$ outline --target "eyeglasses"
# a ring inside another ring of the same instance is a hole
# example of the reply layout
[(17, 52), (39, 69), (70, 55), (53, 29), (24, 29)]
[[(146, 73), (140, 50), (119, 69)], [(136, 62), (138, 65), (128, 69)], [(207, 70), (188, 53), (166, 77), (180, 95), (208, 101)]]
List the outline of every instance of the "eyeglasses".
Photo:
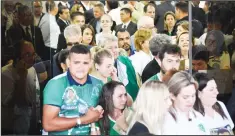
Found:
[(78, 42), (69, 42), (68, 41), (67, 46), (71, 46), (78, 45), (80, 43)]
[(33, 53), (28, 52), (24, 54), (21, 56), (29, 58), (30, 57), (36, 57), (37, 55), (35, 52)]

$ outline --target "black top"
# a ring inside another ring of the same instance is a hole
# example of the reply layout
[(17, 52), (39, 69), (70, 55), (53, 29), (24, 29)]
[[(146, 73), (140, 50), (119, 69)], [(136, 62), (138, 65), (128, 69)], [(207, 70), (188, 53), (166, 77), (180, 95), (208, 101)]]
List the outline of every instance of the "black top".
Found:
[(142, 75), (141, 79), (142, 77), (142, 82), (144, 83), (146, 81), (154, 75), (160, 72), (160, 68), (161, 69), (159, 65), (155, 59), (154, 59), (148, 63), (145, 67), (143, 71)]
[(146, 134), (150, 134), (148, 129), (144, 124), (137, 122), (136, 122), (130, 130), (128, 134), (129, 135), (139, 135)]

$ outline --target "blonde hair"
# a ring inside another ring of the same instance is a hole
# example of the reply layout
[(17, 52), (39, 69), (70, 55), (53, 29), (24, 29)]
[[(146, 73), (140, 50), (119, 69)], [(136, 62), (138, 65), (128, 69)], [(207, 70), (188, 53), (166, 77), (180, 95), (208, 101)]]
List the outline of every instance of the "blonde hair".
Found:
[(165, 103), (165, 99), (169, 93), (167, 86), (163, 83), (155, 80), (151, 81), (148, 81), (144, 83), (141, 87), (139, 91), (136, 99), (133, 105), (133, 108), (134, 114), (129, 126), (127, 133), (132, 128), (134, 124), (138, 121), (145, 124), (151, 134), (162, 134), (162, 129), (163, 125), (164, 115), (167, 111)]
[(94, 57), (97, 52), (102, 49), (100, 46), (94, 46), (90, 49), (92, 60), (92, 66), (89, 71), (90, 74), (93, 75), (97, 75), (97, 73), (95, 72), (97, 72), (94, 65)]
[(136, 51), (138, 51), (142, 50), (142, 44), (147, 40), (150, 38), (151, 38), (152, 34), (152, 31), (148, 29), (141, 29), (137, 31), (136, 31), (134, 35), (135, 37), (134, 36), (134, 41), (136, 49)]

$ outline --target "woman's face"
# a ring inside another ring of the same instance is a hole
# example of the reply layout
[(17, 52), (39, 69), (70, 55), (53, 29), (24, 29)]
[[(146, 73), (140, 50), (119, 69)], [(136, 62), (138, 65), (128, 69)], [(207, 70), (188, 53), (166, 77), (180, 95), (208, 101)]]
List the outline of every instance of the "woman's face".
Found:
[(150, 50), (149, 49), (149, 43), (151, 38), (150, 38), (146, 40), (145, 40), (142, 45), (142, 49)]
[(101, 17), (101, 28), (104, 30), (111, 30), (112, 23), (110, 17), (106, 15), (105, 15)]
[(198, 96), (204, 106), (213, 106), (217, 101), (217, 95), (219, 94), (215, 80), (212, 80), (208, 81), (208, 82), (206, 86), (203, 90), (198, 92)]
[(112, 72), (113, 72), (114, 68), (114, 60), (113, 58), (105, 57), (102, 59), (102, 61), (100, 65), (99, 64), (95, 64), (96, 66), (97, 71), (104, 77), (106, 78), (110, 77)]
[(172, 96), (173, 102), (174, 102), (174, 106), (178, 109), (183, 112), (188, 112), (192, 109), (196, 99), (196, 90), (194, 84), (190, 84), (190, 85), (181, 89), (179, 94), (176, 96)]
[(167, 26), (172, 28), (172, 26), (173, 28), (175, 24), (175, 20), (174, 17), (170, 14), (169, 13), (166, 17), (166, 20), (165, 21)]
[(178, 46), (180, 47), (181, 51), (188, 51), (189, 49), (189, 34), (188, 33), (184, 33), (186, 34), (182, 34), (179, 38), (179, 41)]
[(93, 34), (90, 28), (85, 28), (84, 32), (83, 33), (82, 43), (88, 45), (90, 45), (93, 37)]
[(123, 110), (125, 108), (127, 101), (127, 93), (125, 87), (121, 85), (117, 86), (114, 90), (113, 99), (114, 108), (116, 109)]

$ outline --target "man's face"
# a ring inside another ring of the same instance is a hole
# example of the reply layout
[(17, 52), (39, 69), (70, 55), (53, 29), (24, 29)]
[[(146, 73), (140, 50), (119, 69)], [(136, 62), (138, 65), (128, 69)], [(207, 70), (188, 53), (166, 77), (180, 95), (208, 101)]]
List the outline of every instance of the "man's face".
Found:
[(29, 67), (30, 69), (31, 65), (32, 67), (35, 61), (36, 54), (33, 46), (32, 43), (26, 42), (25, 42), (22, 49), (21, 55), (21, 59), (26, 63), (28, 69)]
[(20, 23), (23, 25), (28, 26), (32, 24), (33, 24), (33, 16), (31, 11), (29, 10), (31, 9), (26, 9), (23, 13), (18, 15)]
[(94, 17), (97, 19), (98, 19), (105, 13), (98, 7), (94, 7), (93, 10)]
[(70, 37), (66, 38), (67, 46), (68, 49), (72, 49), (71, 48), (74, 44), (78, 44), (81, 43), (82, 37), (81, 35), (74, 35), (72, 36), (68, 36)]
[(149, 6), (148, 5), (147, 10), (145, 14), (150, 17), (154, 19), (155, 17), (155, 8), (153, 6)]
[(180, 19), (180, 10), (177, 8), (175, 8), (175, 15), (177, 20)]
[(4, 1), (4, 7), (7, 12), (10, 13), (14, 11), (14, 5), (13, 1)]
[(129, 32), (125, 31), (126, 32), (118, 32), (117, 37), (118, 35), (118, 47), (121, 48), (125, 49), (127, 51), (131, 50), (130, 49), (130, 36)]
[(116, 60), (119, 54), (118, 43), (117, 41), (110, 41), (112, 42), (107, 42), (105, 46), (103, 47), (108, 50), (112, 53), (112, 54), (115, 60)]
[(73, 78), (75, 78), (75, 80), (83, 80), (88, 74), (89, 70), (91, 67), (91, 58), (90, 54), (80, 54), (72, 53), (71, 55), (70, 53), (69, 60), (69, 64), (68, 62), (69, 69)]
[(62, 9), (62, 14), (59, 15), (61, 19), (62, 18), (64, 20), (68, 21), (70, 17), (69, 9)]
[(164, 57), (161, 63), (161, 69), (165, 72), (166, 72), (172, 69), (178, 70), (180, 65), (180, 55), (178, 54), (170, 54), (166, 53), (165, 52)]
[(121, 10), (120, 13), (120, 17), (122, 22), (125, 22), (129, 21), (131, 17), (130, 18), (130, 14), (125, 12), (126, 11)]
[(207, 70), (207, 63), (203, 60), (192, 60), (193, 70), (197, 71), (200, 70)]
[(32, 4), (34, 4), (34, 15), (36, 16), (40, 16), (42, 12), (42, 7), (40, 2), (36, 1)]
[(80, 27), (85, 24), (85, 20), (84, 16), (82, 16), (78, 15), (80, 16), (75, 16), (73, 20), (72, 19), (72, 24), (78, 24)]

